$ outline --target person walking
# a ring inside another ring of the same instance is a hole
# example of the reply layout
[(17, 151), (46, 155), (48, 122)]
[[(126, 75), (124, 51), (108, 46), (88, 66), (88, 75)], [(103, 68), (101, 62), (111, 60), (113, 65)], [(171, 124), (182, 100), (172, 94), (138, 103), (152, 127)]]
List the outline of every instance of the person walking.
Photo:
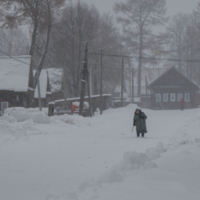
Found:
[(133, 122), (133, 126), (136, 126), (136, 129), (137, 137), (139, 137), (141, 133), (142, 137), (144, 137), (144, 134), (147, 133), (146, 122), (147, 117), (144, 112), (143, 113), (140, 109), (136, 109), (134, 115)]

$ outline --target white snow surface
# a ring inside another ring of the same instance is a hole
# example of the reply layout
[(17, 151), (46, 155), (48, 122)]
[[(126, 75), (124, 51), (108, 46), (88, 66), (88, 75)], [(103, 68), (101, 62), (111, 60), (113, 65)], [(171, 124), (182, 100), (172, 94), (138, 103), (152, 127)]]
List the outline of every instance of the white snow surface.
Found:
[(148, 117), (147, 122), (148, 132), (144, 138), (136, 138), (135, 128), (131, 133), (133, 114), (137, 105), (130, 105), (124, 108), (112, 109), (103, 112), (103, 115), (96, 114), (93, 118), (86, 118), (76, 115), (71, 116), (67, 115), (57, 116), (50, 117), (46, 116), (47, 110), (41, 112), (36, 109), (12, 108), (7, 109), (5, 113), (0, 119), (0, 200), (120, 200), (124, 199), (129, 200), (145, 200), (149, 199), (158, 200), (198, 200), (200, 196), (200, 109), (194, 109), (181, 111), (177, 110), (173, 111), (156, 111), (145, 109), (143, 110)]

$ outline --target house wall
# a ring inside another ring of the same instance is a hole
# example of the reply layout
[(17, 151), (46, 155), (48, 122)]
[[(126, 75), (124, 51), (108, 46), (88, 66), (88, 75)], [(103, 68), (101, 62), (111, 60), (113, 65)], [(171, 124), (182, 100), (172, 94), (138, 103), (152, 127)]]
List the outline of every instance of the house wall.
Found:
[[(180, 106), (181, 94), (184, 99), (185, 104), (184, 108), (192, 108), (197, 107), (197, 105), (195, 101), (195, 91), (191, 91), (191, 89), (185, 88), (173, 88), (175, 89), (169, 88), (160, 88), (158, 89), (154, 89), (151, 95), (151, 108), (156, 109), (180, 109)], [(159, 93), (160, 95), (160, 100), (159, 97)]]
[(25, 108), (29, 107), (30, 102), (29, 101), (29, 93), (27, 92), (23, 93), (23, 92), (5, 91), (0, 91), (0, 103), (3, 102), (8, 102), (10, 108), (11, 107), (25, 107)]
[(200, 93), (196, 93), (195, 96), (195, 103), (198, 107), (200, 104)]

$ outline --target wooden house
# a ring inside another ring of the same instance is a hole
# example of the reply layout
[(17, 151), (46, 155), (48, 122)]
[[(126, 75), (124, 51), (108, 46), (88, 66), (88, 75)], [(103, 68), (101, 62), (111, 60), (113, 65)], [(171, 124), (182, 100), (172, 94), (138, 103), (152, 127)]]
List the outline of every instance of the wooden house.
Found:
[(195, 100), (196, 93), (199, 91), (199, 86), (194, 83), (191, 81), (181, 73), (174, 67), (172, 67), (158, 78), (148, 85), (148, 88), (151, 92), (151, 105), (150, 107), (154, 109), (179, 109), (180, 107), (180, 102), (183, 97), (185, 104), (185, 108), (192, 108), (197, 107)]
[[(124, 91), (123, 97), (124, 95), (124, 103), (123, 105), (125, 106), (131, 102), (133, 102), (139, 106), (137, 107), (145, 108), (149, 108), (150, 106), (150, 92), (147, 88), (147, 85), (152, 82), (168, 70), (168, 68), (164, 67), (161, 68), (157, 67), (147, 67), (143, 66), (141, 70), (141, 92), (142, 93), (138, 94), (138, 69), (134, 69), (134, 73), (129, 77), (131, 79), (126, 79), (124, 84), (126, 88), (126, 94), (124, 89)], [(114, 106), (117, 107), (121, 107), (121, 86), (117, 86), (112, 93), (112, 101)]]
[(16, 56), (10, 57), (6, 56), (2, 56), (1, 58), (0, 56), (0, 102), (1, 106), (12, 107), (30, 107), (32, 103), (33, 93), (34, 93), (33, 80), (33, 76), (32, 71), (30, 68), (30, 63), (31, 57), (29, 56)]

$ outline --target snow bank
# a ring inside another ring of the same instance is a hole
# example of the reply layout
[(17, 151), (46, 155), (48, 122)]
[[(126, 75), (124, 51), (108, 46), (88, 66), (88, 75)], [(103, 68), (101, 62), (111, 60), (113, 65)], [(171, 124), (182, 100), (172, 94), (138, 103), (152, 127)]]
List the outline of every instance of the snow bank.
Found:
[(51, 118), (51, 122), (57, 123), (58, 121), (66, 123), (66, 124), (75, 125), (79, 127), (87, 126), (85, 127), (91, 126), (91, 118), (87, 118), (77, 115), (73, 115), (63, 114), (65, 115), (53, 116)]
[(16, 124), (10, 124), (9, 122), (2, 120), (0, 120), (1, 134), (1, 135), (5, 134), (3, 135), (21, 135), (19, 134), (23, 135), (25, 134), (25, 130), (21, 127), (20, 126), (16, 126)]
[(5, 111), (3, 117), (2, 115), (2, 119), (7, 121), (12, 122), (16, 121), (17, 122), (21, 122), (25, 121), (29, 119), (32, 119), (34, 123), (50, 123), (50, 118), (46, 115), (45, 111), (38, 111), (38, 109), (27, 109), (20, 107), (22, 108), (16, 107), (12, 107), (14, 108), (7, 108)]
[(9, 122), (13, 123), (16, 122), (23, 122), (27, 120), (32, 120), (34, 124), (35, 123), (41, 123), (48, 124), (53, 122), (54, 124), (59, 121), (68, 124), (75, 125), (79, 127), (84, 126), (91, 126), (91, 118), (87, 118), (77, 115), (68, 115), (68, 114), (56, 116), (56, 115), (51, 117), (47, 116), (47, 109), (43, 109), (42, 111), (39, 111), (38, 108), (31, 108), (27, 109), (20, 107), (15, 107), (11, 108), (7, 108), (4, 113), (4, 114), (0, 119)]
[(78, 195), (75, 193), (70, 193), (68, 194), (64, 195), (66, 194), (59, 195), (61, 194), (50, 194), (44, 199), (47, 200), (79, 200)]
[(100, 175), (99, 182), (104, 183), (110, 183), (119, 182), (123, 181), (124, 178), (123, 177), (120, 173), (120, 172), (114, 169), (111, 169), (107, 171), (101, 176)]
[(32, 135), (40, 135), (44, 133), (45, 132), (41, 130), (36, 126), (36, 122), (38, 124), (44, 123), (42, 124), (47, 124), (51, 122), (49, 117), (46, 115), (44, 111), (41, 112), (36, 109), (30, 109), (20, 108), (12, 107), (14, 108), (9, 108), (5, 110), (4, 115), (0, 117), (0, 124), (1, 130), (0, 134), (1, 138), (0, 142), (1, 144), (6, 143), (11, 141), (22, 140), (26, 140)]
[[(11, 122), (8, 120), (11, 120), (12, 118), (13, 117), (9, 117), (9, 118), (5, 117), (4, 119), (1, 118), (0, 119), (0, 125), (1, 129), (0, 134), (1, 139), (0, 142), (0, 146), (5, 144), (8, 142), (20, 140), (27, 140), (32, 135), (40, 135), (44, 133), (44, 132), (35, 127), (35, 125), (32, 120), (28, 120), (25, 122), (17, 123), (19, 122), (14, 121), (15, 119)], [(6, 120), (4, 120), (6, 118), (8, 118)]]
[(195, 138), (195, 143), (199, 143), (200, 145), (200, 138)]
[(155, 168), (158, 166), (153, 162), (152, 161), (160, 157), (160, 154), (165, 152), (166, 150), (163, 143), (158, 143), (158, 144), (156, 147), (156, 148), (149, 149), (145, 152), (147, 153), (138, 153), (134, 151), (132, 152), (126, 152), (124, 153), (122, 161), (117, 165), (108, 170), (99, 177), (99, 182), (104, 183), (110, 183), (123, 181), (124, 177), (123, 176), (124, 172), (129, 171), (137, 170), (141, 169), (143, 170)]
[(21, 107), (12, 107), (14, 108), (9, 108), (5, 110), (4, 114), (0, 119), (10, 122), (23, 122), (30, 119), (34, 122), (32, 123), (42, 123), (46, 124), (51, 123), (53, 122), (54, 124), (58, 122), (58, 121), (66, 123), (66, 124), (75, 125), (79, 127), (84, 126), (91, 126), (91, 118), (87, 118), (77, 115), (70, 115), (66, 114), (57, 116), (57, 115), (51, 117), (47, 116), (48, 110), (47, 108), (43, 108), (42, 111), (39, 111), (38, 108), (30, 108), (26, 109)]

